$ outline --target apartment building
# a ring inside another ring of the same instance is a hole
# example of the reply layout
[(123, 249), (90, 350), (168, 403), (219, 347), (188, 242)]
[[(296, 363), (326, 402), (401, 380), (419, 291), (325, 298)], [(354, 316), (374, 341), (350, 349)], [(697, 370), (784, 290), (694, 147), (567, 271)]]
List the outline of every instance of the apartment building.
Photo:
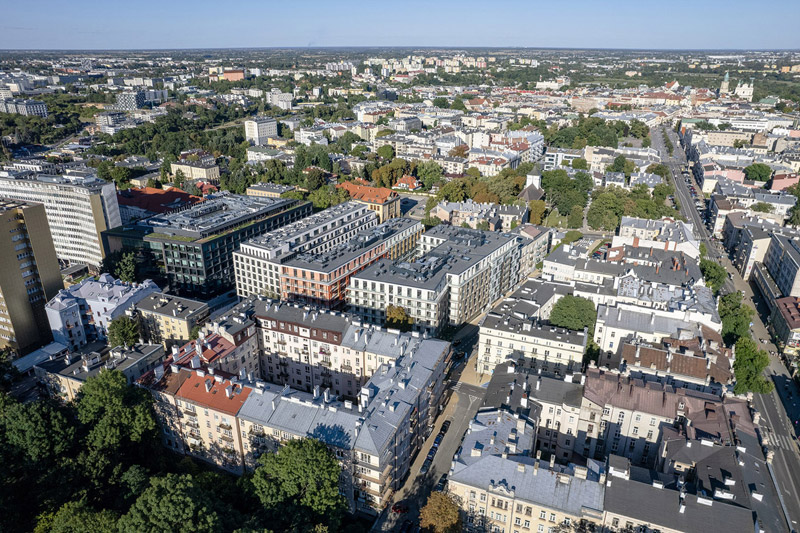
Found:
[(777, 300), (771, 316), (771, 325), (775, 335), (783, 344), (783, 350), (784, 354), (795, 356), (800, 350), (800, 298), (788, 296)]
[(164, 434), (164, 443), (173, 450), (189, 454), (239, 474), (246, 467), (252, 468), (260, 454), (277, 449), (280, 444), (290, 439), (313, 437), (325, 442), (338, 457), (342, 466), (342, 491), (353, 510), (376, 514), (386, 506), (409, 472), (411, 461), (432, 429), (434, 418), (440, 409), (446, 363), (450, 350), (450, 343), (408, 335), (408, 344), (397, 344), (395, 360), (378, 366), (370, 380), (359, 390), (358, 401), (341, 401), (327, 389), (315, 388), (313, 394), (294, 390), (290, 387), (226, 376), (212, 365), (206, 366), (193, 357), (195, 368), (183, 368), (177, 364), (165, 364), (144, 376), (138, 383), (148, 388), (156, 400), (155, 409)]
[(162, 345), (142, 344), (137, 343), (130, 347), (118, 346), (103, 354), (92, 352), (83, 354), (74, 353), (40, 362), (33, 367), (38, 381), (47, 390), (51, 397), (70, 402), (75, 399), (80, 389), (88, 378), (98, 375), (102, 370), (117, 370), (123, 373), (129, 383), (133, 383), (145, 374), (162, 365), (166, 357)]
[(246, 190), (246, 195), (256, 197), (277, 198), (281, 197), (282, 194), (296, 190), (294, 186), (262, 182), (249, 186)]
[(550, 325), (546, 320), (549, 316), (549, 310), (564, 293), (556, 290), (548, 291), (545, 285), (536, 280), (531, 280), (509, 297), (490, 310), (480, 323), (478, 354), (478, 370), (482, 373), (492, 374), (497, 366), (503, 364), (509, 359), (515, 360), (523, 357), (540, 361), (546, 371), (570, 373), (574, 370), (580, 370), (589, 337), (589, 330), (574, 331)]
[(471, 319), (520, 283), (521, 237), (506, 233), (497, 233), (440, 225), (423, 234), (417, 248), (417, 259), (412, 262), (404, 260), (392, 262), (384, 259), (352, 277), (347, 296), (351, 310), (370, 323), (383, 323), (387, 305), (402, 306), (413, 320), (415, 329), (425, 331), (435, 331), (446, 324), (458, 325)]
[(704, 494), (687, 494), (683, 491), (665, 487), (664, 479), (633, 465), (631, 460), (612, 454), (608, 459), (608, 470), (605, 494), (602, 526), (604, 531), (623, 531), (627, 530), (658, 531), (665, 533), (705, 533), (711, 527), (727, 532), (744, 533), (760, 530), (754, 522), (754, 512), (745, 506), (723, 502)]
[(663, 439), (682, 434), (728, 445), (735, 443), (734, 426), (739, 430), (753, 425), (747, 401), (729, 396), (722, 397), (688, 388), (675, 388), (671, 385), (627, 377), (617, 373), (590, 368), (586, 375), (575, 451), (584, 457), (602, 459), (611, 454), (624, 456), (634, 464), (651, 467), (657, 462), (659, 447)]
[(694, 236), (694, 226), (690, 223), (668, 219), (651, 220), (622, 216), (618, 234), (612, 238), (612, 247), (631, 246), (635, 248), (651, 248), (669, 251), (681, 252), (695, 259), (699, 257), (699, 242)]
[(130, 314), (138, 320), (141, 335), (147, 342), (155, 344), (161, 343), (165, 348), (169, 348), (174, 344), (183, 344), (190, 340), (192, 330), (205, 322), (209, 315), (209, 308), (207, 303), (163, 293), (153, 293), (139, 301), (130, 309)]
[(41, 101), (28, 99), (4, 98), (0, 98), (0, 112), (4, 113), (24, 115), (25, 116), (39, 116), (45, 118), (48, 116), (48, 112), (46, 103)]
[(112, 250), (140, 250), (150, 256), (152, 265), (158, 265), (169, 281), (171, 288), (183, 296), (213, 297), (235, 286), (233, 255), (238, 246), (249, 239), (293, 223), (311, 214), (311, 204), (293, 199), (273, 198), (257, 198), (221, 193), (182, 211), (149, 218), (104, 234)]
[[(377, 217), (367, 206), (350, 201), (330, 208), (289, 225), (242, 243), (240, 249), (233, 253), (233, 260), (237, 292), (240, 296), (261, 295), (280, 297), (284, 292), (283, 281), (290, 276), (294, 277), (294, 269), (284, 268), (284, 264), (298, 257), (309, 258), (330, 252), (341, 245), (347, 245), (360, 230), (372, 228), (378, 224)], [(305, 282), (295, 278), (298, 284), (312, 281), (316, 278), (312, 277)], [(307, 274), (312, 269), (300, 270)]]
[(383, 223), (392, 218), (399, 217), (401, 214), (400, 204), (401, 198), (398, 193), (384, 187), (374, 187), (359, 185), (353, 182), (347, 181), (336, 186), (346, 190), (353, 201), (366, 205), (377, 214), (379, 223)]
[(0, 199), (0, 270), (4, 273), (0, 278), (0, 349), (6, 349), (18, 355), (23, 355), (49, 342), (50, 337), (45, 305), (63, 286), (58, 263), (44, 206), (39, 204)]
[(278, 137), (278, 131), (277, 122), (273, 117), (258, 116), (244, 122), (246, 140), (256, 146), (262, 146), (266, 145), (270, 137)]
[(538, 459), (522, 458), (516, 460), (496, 455), (488, 455), (469, 465), (455, 464), (453, 472), (448, 476), (447, 489), (460, 502), (465, 531), (528, 531), (542, 533), (583, 523), (600, 524), (602, 520), (606, 476), (601, 471), (573, 464), (564, 466)]
[(764, 266), (776, 284), (782, 295), (796, 297), (800, 296), (800, 277), (798, 273), (800, 269), (800, 236), (782, 235), (774, 232), (770, 237), (770, 241), (764, 261)]
[(430, 215), (448, 223), (453, 226), (461, 226), (466, 225), (474, 229), (484, 226), (480, 229), (486, 229), (494, 231), (509, 231), (522, 224), (528, 220), (528, 206), (502, 205), (487, 203), (476, 203), (469, 199), (464, 202), (449, 202), (443, 201), (435, 206)]
[(101, 274), (98, 279), (88, 278), (66, 289), (60, 290), (55, 297), (46, 303), (45, 310), (54, 340), (67, 346), (74, 351), (92, 341), (106, 339), (108, 326), (114, 319), (124, 315), (128, 309), (151, 294), (159, 292), (159, 288), (150, 279), (134, 285), (115, 279), (110, 274)]
[(188, 370), (175, 367), (173, 373), (189, 373), (174, 396), (176, 411), (181, 413), (180, 430), (179, 437), (183, 444), (184, 453), (234, 473), (240, 474), (244, 472), (242, 432), (237, 414), (253, 390), (224, 375), (211, 370), (207, 372), (200, 369)]
[(170, 172), (174, 177), (179, 170), (187, 180), (200, 180), (214, 184), (218, 184), (220, 179), (220, 173), (219, 166), (214, 163), (209, 163), (198, 161), (181, 160), (183, 161), (171, 163), (170, 168)]
[(545, 258), (549, 254), (553, 232), (552, 228), (530, 224), (524, 224), (517, 227), (514, 231), (519, 233), (523, 240), (521, 264), (521, 272), (523, 277), (527, 277), (536, 270), (540, 268)]
[(128, 111), (132, 111), (144, 107), (145, 103), (145, 95), (144, 91), (125, 91), (118, 94), (116, 100), (116, 107), (121, 110)]
[(0, 197), (21, 201), (40, 203), (44, 205), (53, 242), (58, 258), (68, 263), (87, 264), (93, 269), (98, 269), (106, 253), (101, 240), (101, 232), (121, 225), (120, 213), (114, 184), (98, 179), (92, 174), (38, 175), (0, 171)]

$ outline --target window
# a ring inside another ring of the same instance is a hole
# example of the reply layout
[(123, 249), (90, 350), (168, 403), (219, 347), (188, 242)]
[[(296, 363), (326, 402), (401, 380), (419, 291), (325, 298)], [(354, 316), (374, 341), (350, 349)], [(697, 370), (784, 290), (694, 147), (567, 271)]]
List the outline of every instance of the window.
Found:
[(556, 515), (553, 513), (551, 513), (549, 519), (549, 521), (554, 523), (556, 520)]
[(545, 511), (541, 511), (540, 514), (540, 518), (541, 520), (545, 520), (546, 518), (546, 513)]

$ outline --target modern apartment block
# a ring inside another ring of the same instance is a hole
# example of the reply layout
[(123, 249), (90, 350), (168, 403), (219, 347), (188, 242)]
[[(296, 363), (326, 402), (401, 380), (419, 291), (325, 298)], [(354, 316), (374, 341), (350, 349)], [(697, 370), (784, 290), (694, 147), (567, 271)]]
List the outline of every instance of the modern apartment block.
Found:
[(111, 249), (116, 250), (128, 249), (143, 250), (152, 255), (153, 263), (163, 266), (163, 271), (172, 289), (182, 295), (207, 297), (219, 294), (234, 287), (233, 254), (239, 245), (249, 239), (295, 222), (311, 214), (311, 204), (292, 199), (272, 198), (254, 198), (222, 193), (182, 211), (150, 218), (105, 234)]
[(244, 123), (246, 140), (257, 146), (262, 146), (267, 144), (269, 137), (278, 137), (278, 132), (277, 123), (275, 119), (271, 117), (259, 116), (245, 121)]
[(63, 288), (63, 284), (44, 206), (39, 204), (0, 199), (0, 269), (3, 273), (0, 277), (0, 348), (10, 350), (18, 355), (23, 355), (49, 341), (49, 327), (44, 305)]
[(152, 281), (147, 280), (139, 284), (131, 284), (115, 279), (110, 274), (102, 274), (98, 279), (88, 278), (79, 283), (61, 291), (45, 305), (45, 309), (54, 340), (67, 346), (74, 351), (92, 341), (106, 339), (108, 326), (112, 320), (125, 314), (128, 309), (149, 295), (158, 292), (159, 288)]
[(209, 306), (205, 303), (164, 293), (154, 293), (139, 301), (131, 310), (131, 314), (138, 320), (140, 327), (140, 334), (145, 341), (151, 343), (161, 343), (166, 349), (175, 344), (182, 344), (189, 341), (192, 329), (203, 324), (209, 315)]
[(436, 331), (447, 324), (457, 325), (469, 320), (486, 309), (493, 302), (518, 285), (521, 278), (521, 238), (513, 235), (440, 225), (423, 234), (417, 248), (416, 259), (395, 261), (383, 260), (352, 277), (347, 295), (349, 307), (367, 322), (381, 324), (385, 321), (387, 305), (401, 306), (413, 320), (415, 329), (423, 331)]
[[(315, 282), (328, 283), (339, 278), (346, 270), (345, 266), (337, 267), (338, 271), (328, 272), (328, 279), (322, 279), (320, 267), (314, 269), (310, 264), (301, 264), (303, 260), (311, 260), (315, 257), (322, 257), (347, 244), (362, 230), (372, 228), (377, 225), (377, 216), (365, 206), (351, 201), (330, 208), (302, 220), (244, 242), (233, 255), (237, 292), (240, 296), (261, 295), (278, 298), (290, 296), (291, 291), (324, 301)], [(284, 266), (293, 261), (299, 261), (294, 267)], [(290, 280), (293, 287), (284, 286)]]
[[(287, 385), (277, 385), (231, 376), (191, 355), (190, 368), (176, 363), (166, 364), (143, 376), (139, 384), (149, 389), (156, 400), (155, 409), (164, 434), (164, 444), (180, 453), (186, 453), (237, 473), (256, 466), (255, 461), (261, 454), (276, 450), (286, 440), (306, 437), (317, 438), (329, 446), (342, 464), (341, 489), (352, 509), (376, 515), (386, 506), (409, 472), (411, 461), (432, 429), (434, 417), (439, 412), (450, 343), (407, 334), (399, 336), (384, 332), (384, 350), (393, 350), (395, 354), (376, 366), (373, 376), (358, 390), (357, 401), (341, 400), (327, 390), (315, 385), (312, 393), (296, 391)], [(301, 335), (317, 335), (308, 330)]]
[(56, 253), (59, 259), (68, 263), (86, 264), (95, 269), (99, 267), (106, 252), (102, 244), (101, 232), (121, 225), (120, 213), (114, 184), (96, 178), (93, 174), (37, 175), (0, 171), (0, 196), (24, 202), (38, 202), (44, 205)]
[(45, 118), (48, 116), (48, 112), (46, 103), (38, 100), (9, 98), (5, 99), (0, 99), (0, 112), (4, 113), (24, 115), (25, 116), (39, 116)]

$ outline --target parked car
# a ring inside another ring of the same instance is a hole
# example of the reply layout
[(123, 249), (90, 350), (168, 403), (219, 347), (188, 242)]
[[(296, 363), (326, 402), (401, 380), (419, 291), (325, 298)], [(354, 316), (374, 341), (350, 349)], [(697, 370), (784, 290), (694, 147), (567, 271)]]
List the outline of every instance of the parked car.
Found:
[(426, 459), (420, 469), (420, 475), (424, 475), (428, 473), (431, 464), (431, 460), (430, 459)]
[(442, 424), (441, 433), (443, 434), (447, 432), (451, 424), (451, 420), (447, 420)]
[(434, 445), (433, 443), (434, 448), (438, 447), (442, 440), (443, 436), (442, 432), (441, 434), (440, 432), (434, 440)]
[(401, 514), (407, 513), (409, 510), (409, 508), (407, 504), (403, 502), (396, 502), (392, 507), (392, 512), (396, 513)]
[(447, 480), (447, 476), (448, 476), (445, 472), (440, 478), (436, 486), (435, 490), (440, 492), (444, 490)]
[(433, 448), (428, 452), (426, 460), (432, 461), (435, 456), (437, 450), (435, 449), (437, 448)]

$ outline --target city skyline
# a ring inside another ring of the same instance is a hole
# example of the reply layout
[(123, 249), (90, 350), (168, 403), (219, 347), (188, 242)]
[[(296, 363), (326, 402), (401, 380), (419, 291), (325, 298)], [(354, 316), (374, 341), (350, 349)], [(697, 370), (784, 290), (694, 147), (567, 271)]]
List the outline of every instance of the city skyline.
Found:
[[(54, 1), (38, 2), (35, 10), (18, 4), (7, 7), (6, 23), (0, 25), (0, 50), (112, 50), (341, 47), (485, 47), (656, 50), (782, 50), (799, 48), (790, 23), (800, 17), (800, 4), (784, 0), (772, 4), (770, 11), (749, 11), (747, 17), (740, 17), (744, 2), (705, 2), (701, 7), (687, 1), (676, 2), (669, 11), (656, 13), (629, 0), (617, 0), (600, 6), (590, 2), (574, 2), (567, 6), (552, 4), (523, 4), (512, 0), (493, 4), (494, 17), (485, 17), (486, 6), (476, 2), (442, 2), (433, 6), (412, 0), (401, 7), (341, 2), (333, 6), (311, 0), (301, 14), (294, 5), (242, 3), (220, 14), (218, 5), (205, 1), (193, 3), (177, 2), (162, 6), (159, 16), (144, 20), (145, 15), (132, 7), (116, 5), (99, 12), (89, 1), (74, 2), (65, 14)], [(247, 12), (247, 20), (261, 21), (262, 26), (253, 24), (253, 31), (242, 31), (242, 13)], [(569, 21), (566, 27), (548, 22), (556, 20)], [(530, 21), (528, 25), (513, 24), (509, 21)]]

